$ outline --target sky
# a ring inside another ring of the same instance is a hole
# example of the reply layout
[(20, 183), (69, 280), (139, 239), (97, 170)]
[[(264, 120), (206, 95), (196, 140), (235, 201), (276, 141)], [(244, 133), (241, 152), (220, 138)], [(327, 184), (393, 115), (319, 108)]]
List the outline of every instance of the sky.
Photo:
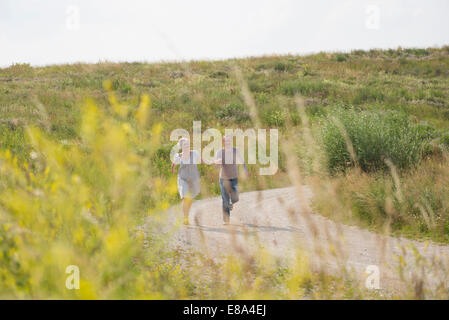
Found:
[(66, 63), (110, 61), (146, 62), (212, 59), (280, 54), (304, 54), (323, 51), (348, 51), (354, 49), (413, 47), (437, 47), (449, 44), (449, 0), (316, 0), (312, 1), (292, 0), (220, 0), (125, 0), (0, 0), (0, 67), (7, 67), (14, 63), (29, 63), (35, 66)]

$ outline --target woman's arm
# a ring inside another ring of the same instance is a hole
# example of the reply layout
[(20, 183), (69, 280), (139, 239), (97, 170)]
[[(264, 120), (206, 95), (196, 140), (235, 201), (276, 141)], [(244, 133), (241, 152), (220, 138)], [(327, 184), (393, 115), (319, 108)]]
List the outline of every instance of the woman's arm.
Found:
[(174, 170), (177, 164), (178, 165), (180, 162), (180, 154), (176, 153), (178, 154), (175, 154), (174, 160), (173, 160), (171, 168), (172, 173), (173, 173), (176, 171)]

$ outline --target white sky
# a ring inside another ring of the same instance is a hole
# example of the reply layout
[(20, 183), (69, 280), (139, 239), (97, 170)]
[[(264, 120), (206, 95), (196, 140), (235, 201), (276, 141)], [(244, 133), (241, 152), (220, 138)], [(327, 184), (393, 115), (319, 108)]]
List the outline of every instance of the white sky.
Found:
[(80, 62), (117, 61), (150, 61), (192, 59), (215, 59), (270, 54), (304, 53), (356, 49), (441, 46), (449, 44), (449, 0), (316, 0), (312, 1), (276, 0), (247, 1), (243, 0), (165, 0), (161, 1), (149, 0), (0, 0), (0, 67), (23, 62), (39, 65)]

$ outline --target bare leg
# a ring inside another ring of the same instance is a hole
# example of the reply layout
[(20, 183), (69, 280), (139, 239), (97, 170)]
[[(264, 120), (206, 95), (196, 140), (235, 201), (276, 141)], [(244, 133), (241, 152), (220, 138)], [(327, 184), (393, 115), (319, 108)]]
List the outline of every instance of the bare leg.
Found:
[(189, 224), (189, 212), (193, 202), (191, 198), (189, 197), (185, 197), (182, 201), (183, 210), (184, 216), (184, 224), (187, 225)]

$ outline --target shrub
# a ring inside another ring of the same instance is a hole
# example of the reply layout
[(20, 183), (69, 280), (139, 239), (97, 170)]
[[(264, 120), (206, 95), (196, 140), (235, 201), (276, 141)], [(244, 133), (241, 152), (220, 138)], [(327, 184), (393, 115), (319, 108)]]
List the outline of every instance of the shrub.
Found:
[(275, 64), (274, 68), (276, 71), (283, 72), (287, 70), (287, 67), (283, 62), (279, 62)]
[(303, 76), (307, 76), (312, 75), (312, 73), (310, 69), (310, 66), (307, 64), (306, 63), (303, 67)]
[(248, 81), (248, 85), (251, 92), (259, 93), (262, 92), (269, 93), (275, 86), (272, 79), (263, 75), (264, 74), (255, 74), (251, 75)]
[(293, 96), (298, 93), (305, 96), (315, 96), (326, 97), (332, 93), (333, 89), (330, 83), (325, 82), (321, 80), (295, 79), (297, 80), (292, 80), (283, 82), (280, 87), (281, 93), (289, 96)]
[(447, 133), (443, 135), (442, 136), (440, 139), (440, 143), (445, 149), (449, 150), (449, 133)]
[(130, 93), (132, 89), (131, 87), (125, 80), (117, 78), (112, 81), (112, 89), (115, 91), (119, 91), (124, 94), (128, 94)]
[(283, 112), (279, 110), (269, 110), (265, 115), (264, 119), (266, 124), (270, 127), (280, 127), (284, 126), (285, 116)]
[(352, 55), (357, 56), (363, 56), (367, 53), (363, 50), (352, 50), (351, 53)]
[(342, 62), (347, 61), (348, 58), (348, 54), (341, 53), (337, 53), (335, 56), (335, 60), (338, 62)]
[(218, 110), (217, 114), (216, 114), (218, 119), (223, 120), (230, 120), (239, 123), (245, 122), (250, 120), (250, 116), (248, 112), (245, 107), (241, 104), (231, 103), (222, 108)]
[(390, 159), (397, 167), (405, 169), (415, 166), (421, 161), (426, 144), (430, 140), (431, 136), (423, 127), (413, 124), (406, 115), (394, 112), (375, 112), (363, 111), (359, 112), (353, 109), (338, 108), (324, 120), (321, 130), (321, 138), (328, 161), (328, 169), (332, 172), (338, 171), (354, 165), (347, 148), (347, 142), (338, 123), (342, 125), (353, 146), (358, 162), (362, 170), (366, 172), (380, 170), (386, 168), (385, 159)]
[(355, 104), (362, 104), (366, 102), (381, 102), (385, 100), (385, 95), (380, 89), (369, 87), (362, 87), (357, 90), (354, 98), (352, 102)]
[(223, 71), (216, 71), (211, 73), (210, 73), (209, 77), (212, 78), (227, 78), (229, 77), (228, 73), (227, 73)]
[(416, 48), (406, 48), (408, 49), (403, 49), (404, 52), (409, 55), (413, 55), (418, 57), (427, 56), (431, 53), (430, 52), (428, 49)]
[(167, 178), (168, 178), (171, 173), (171, 169), (170, 152), (173, 146), (172, 144), (168, 144), (159, 147), (154, 154), (151, 159), (151, 165), (154, 169), (158, 176), (163, 176)]

